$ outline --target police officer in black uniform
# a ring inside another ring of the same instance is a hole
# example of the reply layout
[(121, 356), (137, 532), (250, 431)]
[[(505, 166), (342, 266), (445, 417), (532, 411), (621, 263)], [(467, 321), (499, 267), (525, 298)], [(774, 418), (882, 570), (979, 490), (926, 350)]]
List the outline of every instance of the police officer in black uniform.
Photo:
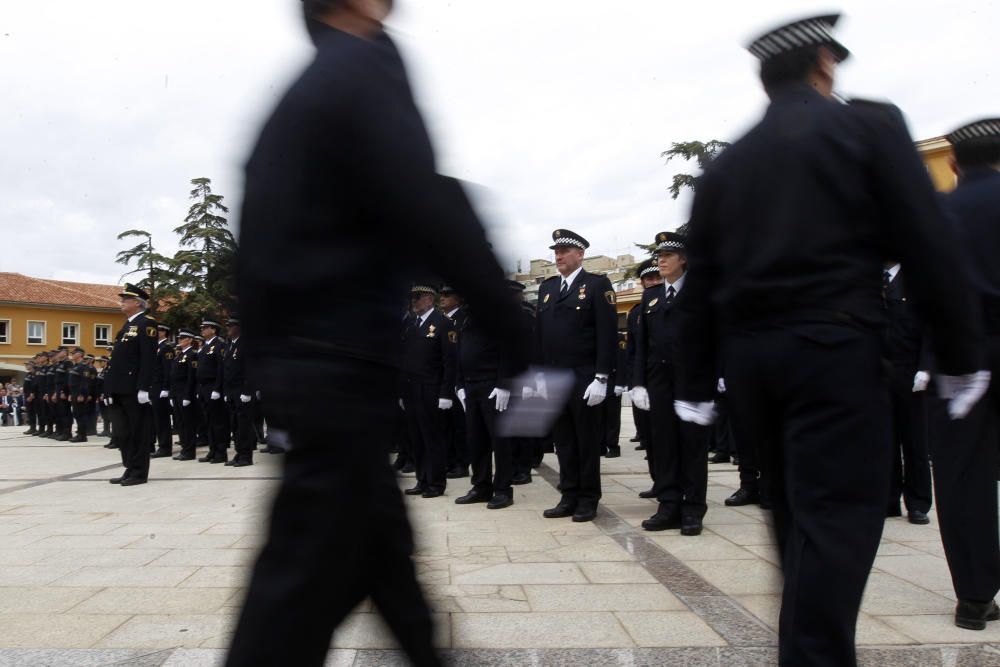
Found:
[[(546, 518), (572, 517), (575, 522), (592, 521), (595, 517), (601, 494), (600, 462), (601, 452), (601, 406), (609, 390), (608, 380), (615, 367), (616, 325), (615, 294), (607, 277), (588, 273), (582, 266), (585, 251), (590, 245), (583, 237), (569, 230), (555, 230), (552, 236), (557, 268), (560, 274), (544, 281), (540, 287), (536, 331), (536, 361), (544, 366), (572, 371), (575, 379), (568, 403), (562, 409), (555, 423), (553, 433), (560, 465), (560, 502), (544, 512)], [(535, 391), (544, 396), (548, 394), (543, 375)]]
[(172, 456), (171, 410), (169, 392), (170, 372), (174, 351), (169, 339), (171, 327), (160, 323), (157, 327), (157, 372), (154, 379), (153, 394), (151, 398), (156, 450), (151, 454), (151, 458), (163, 458)]
[(74, 443), (87, 442), (87, 434), (89, 426), (89, 407), (88, 400), (92, 391), (90, 368), (85, 362), (85, 350), (79, 347), (75, 347), (70, 358), (71, 365), (67, 373), (67, 394), (73, 417), (77, 427), (77, 432), (69, 441)]
[(33, 360), (25, 362), (26, 374), (22, 384), (25, 403), (25, 415), (27, 423), (29, 427), (24, 433), (24, 435), (35, 435), (37, 432), (37, 416), (36, 401), (37, 385), (35, 371), (35, 364)]
[[(635, 344), (639, 319), (642, 311), (641, 297), (640, 302), (633, 306), (629, 311), (626, 318), (626, 335), (627, 339), (626, 354), (626, 375), (623, 379), (626, 387), (631, 388), (634, 384), (632, 378), (635, 361)], [(648, 451), (647, 444), (650, 430), (649, 423), (649, 412), (638, 408), (633, 401), (632, 411), (636, 432), (634, 440), (639, 443), (635, 448), (639, 451)], [(651, 258), (640, 263), (636, 268), (636, 272), (644, 291), (648, 290), (662, 284), (662, 278), (655, 260)], [(653, 498), (657, 495), (652, 488), (639, 493), (640, 498)], [(649, 469), (652, 478), (652, 468), (650, 464)], [(649, 460), (647, 455), (647, 464)]]
[(403, 404), (407, 417), (417, 482), (415, 486), (405, 491), (406, 495), (419, 495), (425, 498), (438, 497), (445, 492), (447, 476), (447, 421), (454, 402), (455, 372), (457, 337), (453, 321), (436, 309), (433, 305), (439, 291), (433, 285), (415, 285), (411, 290), (411, 306), (415, 317), (404, 334), (403, 346), (405, 373)]
[(785, 575), (779, 634), (779, 665), (856, 666), (854, 640), (858, 610), (882, 531), (889, 478), (889, 396), (882, 365), (882, 270), (885, 260), (897, 258), (908, 272), (913, 299), (932, 333), (943, 373), (957, 378), (956, 406), (971, 396), (982, 340), (964, 281), (958, 249), (900, 113), (895, 108), (868, 103), (844, 105), (832, 98), (835, 68), (849, 53), (831, 34), (839, 16), (822, 16), (787, 24), (758, 38), (749, 49), (761, 62), (761, 79), (772, 102), (760, 123), (724, 151), (706, 169), (695, 196), (689, 228), (688, 275), (677, 305), (683, 315), (679, 332), (677, 410), (687, 421), (710, 424), (719, 368), (723, 367), (735, 439), (751, 438), (769, 475), (777, 540)]
[(72, 420), (72, 414), (69, 396), (69, 372), (73, 364), (68, 358), (66, 347), (60, 347), (56, 353), (53, 371), (53, 391), (52, 395), (55, 402), (54, 439), (58, 441), (67, 441), (71, 438)]
[(109, 359), (107, 355), (102, 355), (95, 360), (96, 377), (95, 378), (95, 394), (97, 403), (97, 407), (102, 423), (102, 429), (97, 435), (100, 437), (111, 437), (111, 424), (105, 390), (105, 381)]
[(601, 445), (602, 455), (606, 458), (617, 458), (621, 456), (619, 440), (621, 424), (621, 410), (622, 396), (625, 390), (624, 379), (626, 372), (625, 367), (627, 363), (627, 334), (623, 331), (618, 332), (615, 362), (615, 370), (609, 377), (608, 383), (613, 389), (609, 393), (603, 404), (602, 425), (601, 431), (602, 437)]
[(707, 510), (707, 451), (710, 432), (705, 426), (683, 422), (672, 409), (676, 390), (674, 375), (675, 362), (674, 345), (679, 318), (677, 303), (684, 287), (686, 266), (686, 240), (684, 236), (671, 232), (661, 232), (655, 236), (658, 269), (664, 281), (659, 288), (644, 291), (636, 334), (635, 365), (632, 372), (632, 398), (637, 407), (650, 412), (650, 431), (647, 442), (647, 455), (652, 473), (654, 496), (659, 504), (656, 513), (641, 524), (644, 529), (654, 531), (680, 528), (682, 535), (695, 536), (702, 532), (702, 520)]
[(125, 470), (123, 474), (110, 480), (112, 484), (127, 486), (147, 483), (149, 470), (149, 443), (152, 431), (151, 398), (156, 362), (156, 322), (144, 312), (149, 298), (145, 290), (127, 283), (120, 294), (121, 308), (127, 319), (117, 334), (105, 379), (104, 390), (110, 403), (109, 411), (112, 422), (115, 441), (119, 449)]
[[(468, 441), (466, 433), (466, 419), (465, 410), (462, 403), (457, 400), (457, 396), (452, 396), (453, 404), (448, 416), (446, 424), (448, 443), (448, 467), (447, 478), (454, 479), (468, 476), (471, 459), (468, 449)], [(468, 317), (468, 310), (464, 305), (461, 297), (454, 288), (448, 285), (443, 285), (440, 290), (438, 309), (453, 321), (456, 333), (461, 331)]]
[(233, 314), (226, 322), (228, 341), (225, 346), (223, 366), (223, 385), (226, 403), (229, 409), (231, 429), (234, 435), (236, 456), (225, 465), (235, 467), (245, 467), (253, 464), (253, 452), (257, 441), (252, 420), (254, 396), (255, 392), (249, 383), (245, 369), (245, 357), (241, 348), (241, 327), (239, 317)]
[[(971, 279), (977, 309), (981, 311), (986, 335), (986, 365), (991, 374), (988, 391), (965, 420), (949, 420), (946, 413), (934, 421), (935, 433), (930, 439), (937, 510), (943, 544), (958, 601), (955, 617), (956, 626), (981, 631), (987, 622), (1000, 619), (1000, 610), (994, 600), (1000, 585), (1000, 556), (996, 486), (1000, 424), (1000, 270), (996, 254), (1000, 244), (1000, 117), (964, 124), (946, 137), (953, 147), (959, 186), (945, 197), (945, 206), (957, 231), (964, 254), (966, 272)], [(937, 405), (935, 412), (947, 413), (947, 406)]]
[(209, 447), (205, 456), (199, 458), (199, 462), (224, 463), (228, 460), (229, 432), (229, 418), (223, 397), (223, 366), (225, 350), (225, 344), (218, 335), (222, 325), (216, 320), (210, 317), (204, 319), (201, 325), (201, 332), (205, 340), (197, 354), (197, 395), (205, 423)]
[(193, 332), (187, 329), (180, 329), (177, 336), (177, 342), (171, 362), (169, 378), (169, 392), (177, 428), (180, 452), (172, 458), (179, 461), (195, 460), (196, 456), (196, 426), (195, 405), (197, 401), (197, 355), (192, 345), (194, 338)]

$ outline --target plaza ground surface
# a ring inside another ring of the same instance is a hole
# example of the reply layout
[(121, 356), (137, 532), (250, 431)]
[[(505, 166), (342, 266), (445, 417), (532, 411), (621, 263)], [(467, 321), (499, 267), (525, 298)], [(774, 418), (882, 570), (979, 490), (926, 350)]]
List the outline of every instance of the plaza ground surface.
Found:
[[(710, 465), (709, 509), (701, 537), (682, 537), (678, 531), (646, 533), (637, 526), (655, 511), (655, 504), (635, 495), (650, 485), (642, 455), (630, 442), (631, 418), (623, 411), (622, 458), (603, 461), (604, 496), (598, 521), (582, 524), (542, 518), (541, 511), (557, 502), (555, 457), (550, 454), (530, 485), (515, 487), (515, 506), (491, 512), (484, 505), (456, 506), (453, 501), (468, 490), (468, 479), (451, 480), (445, 498), (406, 500), (418, 542), (417, 569), (437, 619), (437, 643), (457, 665), (775, 665), (775, 632), (781, 582), (765, 514), (758, 507), (725, 508), (722, 501), (738, 486), (737, 472), (729, 465)], [(120, 470), (117, 451), (102, 448), (104, 438), (73, 445), (19, 435), (22, 428), (0, 427), (0, 665), (75, 665), (195, 666), (220, 664), (243, 595), (249, 569), (265, 530), (269, 501), (280, 471), (281, 457), (258, 453), (256, 466), (244, 468), (154, 459), (149, 484), (122, 489), (106, 481)], [(863, 665), (1000, 665), (1000, 622), (980, 633), (953, 626), (954, 596), (933, 513), (931, 526), (914, 526), (901, 519), (888, 519), (857, 627)], [(365, 602), (335, 634), (329, 665), (406, 665), (371, 605)], [(400, 478), (401, 486), (412, 486), (412, 476)]]

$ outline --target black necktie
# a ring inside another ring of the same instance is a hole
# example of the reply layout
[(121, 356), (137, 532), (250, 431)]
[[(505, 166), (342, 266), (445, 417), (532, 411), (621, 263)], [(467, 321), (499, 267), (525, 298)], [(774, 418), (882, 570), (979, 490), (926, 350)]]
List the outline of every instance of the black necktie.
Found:
[(676, 290), (671, 284), (667, 289), (666, 302), (669, 303), (673, 301), (676, 294)]
[(565, 297), (568, 291), (568, 282), (565, 280), (563, 280), (560, 292), (560, 298)]

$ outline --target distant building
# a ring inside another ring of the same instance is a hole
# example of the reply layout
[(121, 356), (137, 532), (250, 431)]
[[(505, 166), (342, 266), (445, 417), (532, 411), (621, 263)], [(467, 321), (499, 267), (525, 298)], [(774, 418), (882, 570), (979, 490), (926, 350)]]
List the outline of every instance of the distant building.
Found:
[(916, 147), (922, 158), (935, 188), (942, 192), (949, 192), (957, 186), (957, 178), (951, 166), (951, 162), (953, 155), (951, 144), (943, 137), (936, 137), (916, 142)]
[(105, 353), (105, 348), (113, 345), (114, 337), (123, 322), (123, 316), (119, 308), (119, 286), (61, 281), (29, 277), (21, 274), (0, 272), (0, 381), (21, 380), (24, 375), (24, 362), (40, 351), (51, 350), (61, 345), (81, 347), (98, 356)]

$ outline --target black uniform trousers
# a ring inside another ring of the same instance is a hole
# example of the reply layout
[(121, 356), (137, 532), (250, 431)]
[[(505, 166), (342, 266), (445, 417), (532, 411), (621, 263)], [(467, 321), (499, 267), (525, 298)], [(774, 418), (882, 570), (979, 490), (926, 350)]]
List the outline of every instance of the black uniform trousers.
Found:
[(416, 474), (417, 483), (426, 490), (445, 490), (447, 482), (447, 460), (448, 446), (446, 424), (449, 414), (438, 408), (440, 385), (409, 382), (406, 386), (407, 395), (404, 399), (412, 456)]
[(110, 435), (112, 427), (110, 417), (110, 412), (107, 405), (103, 401), (99, 401), (98, 408), (102, 423), (102, 431)]
[(784, 328), (772, 328), (730, 335), (725, 343), (727, 391), (736, 440), (749, 439), (760, 454), (761, 469), (766, 472), (774, 508), (774, 527), (783, 569), (784, 584), (779, 631), (779, 651), (781, 667), (807, 666), (849, 667), (856, 665), (855, 628), (862, 595), (881, 538), (891, 465), (887, 446), (890, 436), (889, 392), (880, 359), (881, 343), (878, 334), (844, 325), (793, 323)]
[(600, 470), (601, 446), (602, 435), (600, 429), (601, 425), (602, 405), (590, 407), (582, 397), (594, 378), (594, 373), (588, 369), (588, 372), (575, 371), (575, 380), (567, 405), (563, 407), (553, 426), (553, 434), (559, 467), (561, 502), (580, 510), (596, 508), (602, 494)]
[(746, 435), (739, 432), (739, 421), (734, 422), (731, 416), (730, 398), (728, 394), (719, 401), (726, 418), (716, 421), (717, 428), (727, 428), (730, 446), (728, 453), (738, 458), (738, 468), (740, 483), (740, 488), (761, 494), (762, 499), (767, 499), (769, 495), (766, 477), (766, 471), (761, 470), (758, 459), (758, 446), (753, 435)]
[(647, 371), (647, 389), (650, 402), (650, 429), (647, 445), (647, 455), (652, 472), (653, 488), (660, 506), (660, 512), (676, 513), (681, 516), (701, 519), (707, 511), (707, 453), (711, 431), (709, 427), (684, 422), (678, 418), (674, 409), (674, 387), (672, 367), (666, 364), (659, 364)]
[(449, 470), (457, 468), (465, 469), (471, 462), (471, 456), (468, 450), (468, 438), (466, 432), (466, 418), (465, 411), (456, 396), (452, 396), (453, 404), (451, 409), (447, 411), (446, 425), (448, 442), (448, 451), (447, 466)]
[(1000, 336), (989, 336), (987, 345), (989, 369), (992, 373), (991, 385), (987, 393), (964, 420), (950, 420), (947, 414), (945, 401), (934, 397), (929, 400), (931, 429), (930, 446), (933, 459), (933, 475), (940, 532), (956, 595), (961, 600), (984, 602), (994, 599), (1000, 587), (1000, 539), (998, 531), (997, 482), (998, 450), (1000, 446), (1000, 343)]
[[(497, 433), (497, 420), (499, 414), (496, 409), (495, 398), (488, 397), (496, 386), (495, 379), (487, 382), (467, 382), (465, 387), (466, 391), (466, 431), (468, 438), (468, 446), (472, 468), (472, 479), (473, 489), (484, 494), (505, 494), (512, 497), (513, 454), (512, 447), (512, 439), (499, 437)], [(495, 470), (493, 463), (495, 458)]]
[(253, 421), (253, 400), (244, 404), (240, 399), (240, 390), (228, 391), (226, 395), (234, 437), (236, 459), (252, 462), (254, 449), (256, 444), (256, 436)]
[(87, 402), (85, 396), (83, 402), (77, 401), (75, 397), (71, 403), (72, 417), (76, 424), (78, 436), (87, 436), (89, 429), (90, 416), (92, 409), (92, 405)]
[(173, 398), (173, 412), (176, 425), (181, 453), (187, 455), (194, 455), (196, 451), (196, 420), (195, 407), (193, 402), (185, 407), (181, 398)]
[(632, 407), (633, 420), (635, 427), (635, 436), (641, 445), (645, 446), (648, 433), (648, 412), (639, 409), (634, 404)]
[(891, 444), (891, 455), (893, 467), (886, 514), (899, 515), (899, 501), (902, 494), (907, 510), (926, 512), (930, 510), (932, 500), (931, 477), (928, 446), (928, 427), (926, 405), (926, 392), (912, 392), (913, 378), (918, 369), (913, 366), (893, 366), (890, 378), (890, 393), (893, 429)]
[(325, 661), (334, 629), (365, 597), (370, 597), (412, 662), (419, 667), (440, 665), (432, 646), (432, 617), (418, 585), (412, 560), (413, 540), (396, 477), (386, 458), (397, 387), (391, 370), (362, 361), (320, 362), (311, 360), (287, 371), (297, 379), (315, 372), (317, 383), (303, 381), (312, 390), (289, 394), (281, 387), (282, 401), (266, 401), (265, 408), (269, 423), (274, 410), (284, 410), (279, 421), (288, 428), (292, 448), (285, 457), (283, 478), (273, 505), (268, 539), (257, 560), (227, 661), (227, 667), (320, 667)]
[(170, 398), (159, 398), (158, 392), (154, 398), (151, 394), (151, 401), (155, 435), (155, 442), (157, 449), (163, 452), (172, 452), (171, 417)]
[(619, 443), (621, 423), (621, 397), (614, 394), (613, 387), (608, 386), (608, 394), (605, 400), (601, 405), (603, 409), (602, 414), (602, 453), (606, 453), (611, 449), (619, 449)]
[(57, 430), (62, 433), (68, 436), (72, 435), (73, 414), (71, 401), (67, 398), (59, 398), (57, 405)]
[(37, 430), (38, 418), (36, 405), (38, 398), (29, 402), (26, 398), (25, 405), (25, 412), (27, 425), (29, 426), (29, 430)]
[(149, 443), (152, 432), (152, 417), (150, 404), (139, 404), (136, 394), (116, 394), (111, 397), (113, 401), (109, 409), (116, 444), (119, 449), (125, 471), (123, 477), (142, 479), (148, 479), (150, 460)]
[(214, 400), (210, 398), (214, 385), (205, 383), (198, 386), (198, 397), (202, 410), (209, 447), (209, 456), (217, 460), (225, 460), (227, 456), (227, 451), (229, 444), (229, 418), (227, 408), (221, 396)]

